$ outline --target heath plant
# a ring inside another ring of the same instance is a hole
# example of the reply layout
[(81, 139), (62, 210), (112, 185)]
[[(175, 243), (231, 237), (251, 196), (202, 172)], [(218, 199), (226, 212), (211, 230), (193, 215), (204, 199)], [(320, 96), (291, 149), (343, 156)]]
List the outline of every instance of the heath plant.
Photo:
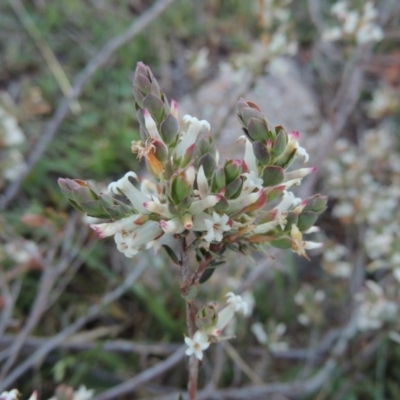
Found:
[(250, 254), (254, 250), (265, 252), (269, 247), (288, 249), (308, 259), (307, 250), (319, 248), (322, 244), (307, 240), (303, 236), (316, 231), (314, 225), (318, 217), (326, 208), (327, 198), (318, 194), (303, 200), (295, 196), (290, 189), (300, 184), (303, 178), (315, 170), (309, 167), (289, 169), (297, 158), (306, 164), (309, 158), (305, 149), (299, 145), (299, 132), (288, 132), (281, 126), (271, 126), (255, 103), (241, 99), (237, 102), (237, 115), (244, 134), (240, 137), (231, 137), (244, 145), (243, 159), (229, 159), (220, 163), (218, 151), (211, 134), (211, 127), (208, 122), (189, 115), (179, 116), (178, 104), (173, 100), (169, 101), (159, 86), (149, 67), (139, 62), (134, 76), (133, 87), (136, 113), (140, 128), (141, 140), (132, 142), (132, 152), (145, 162), (148, 175), (140, 179), (135, 171), (129, 171), (119, 180), (109, 184), (107, 192), (100, 192), (89, 182), (78, 179), (59, 179), (59, 186), (74, 207), (88, 215), (105, 221), (90, 225), (100, 238), (113, 236), (118, 250), (129, 258), (134, 258), (141, 252), (151, 248), (157, 251), (162, 248), (181, 272), (180, 293), (186, 304), (187, 330), (184, 340), (187, 346), (186, 353), (189, 357), (189, 399), (196, 399), (199, 362), (211, 344), (228, 338), (223, 335), (224, 330), (236, 313), (248, 314), (250, 305), (240, 295), (230, 292), (226, 296), (226, 305), (219, 305), (211, 299), (207, 304), (200, 304), (197, 296), (198, 290), (224, 262), (228, 251)]

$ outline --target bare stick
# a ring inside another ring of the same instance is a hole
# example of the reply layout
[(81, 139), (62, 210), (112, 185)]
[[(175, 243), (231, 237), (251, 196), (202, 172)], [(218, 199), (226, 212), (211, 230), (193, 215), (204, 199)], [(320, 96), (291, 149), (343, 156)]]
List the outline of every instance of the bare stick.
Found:
[(0, 357), (0, 359), (9, 356), (0, 373), (0, 379), (3, 379), (16, 360), (25, 340), (32, 331), (37, 325), (41, 317), (49, 305), (48, 299), (57, 278), (64, 270), (68, 265), (70, 260), (65, 257), (61, 257), (60, 263), (56, 266), (52, 265), (56, 253), (59, 246), (61, 246), (64, 254), (71, 245), (72, 238), (76, 224), (76, 213), (74, 218), (70, 219), (63, 237), (58, 239), (59, 241), (57, 246), (54, 242), (48, 253), (47, 259), (43, 267), (44, 271), (41, 278), (34, 302), (30, 311), (29, 316), (24, 326), (12, 346), (8, 349), (7, 353), (3, 353)]
[[(300, 197), (307, 197), (312, 193), (321, 172), (321, 167), (326, 159), (329, 155), (335, 140), (339, 137), (349, 120), (358, 102), (364, 81), (365, 71), (372, 60), (373, 50), (373, 43), (366, 43), (364, 44), (359, 44), (354, 51), (353, 55), (346, 64), (339, 87), (332, 102), (329, 107), (329, 123), (331, 130), (330, 134), (327, 138), (323, 138), (323, 143), (319, 146), (320, 150), (314, 162), (317, 169), (314, 173), (310, 175), (299, 190)], [(384, 26), (392, 16), (398, 13), (399, 6), (396, 1), (391, 0), (384, 3), (380, 11), (379, 23)], [(309, 0), (308, 3), (311, 16), (318, 29), (322, 29), (318, 10), (319, 4), (314, 0)], [(331, 50), (328, 54), (334, 54)]]
[[(181, 295), (186, 296), (190, 293), (193, 276), (190, 269), (189, 264), (188, 250), (185, 238), (180, 238), (180, 244), (181, 276), (182, 281), (181, 286)], [(190, 356), (188, 365), (189, 369), (188, 388), (189, 400), (196, 400), (198, 373), (198, 361), (194, 353)], [(186, 299), (186, 321), (189, 337), (193, 338), (196, 329), (195, 318), (196, 312), (194, 300), (190, 299)]]
[(69, 96), (64, 98), (60, 101), (53, 117), (47, 125), (39, 140), (27, 158), (27, 167), (21, 174), (18, 179), (12, 182), (7, 188), (2, 198), (0, 198), (0, 210), (5, 209), (13, 198), (16, 196), (22, 183), (33, 167), (37, 163), (44, 153), (52, 140), (65, 117), (71, 104), (81, 93), (85, 84), (89, 79), (100, 67), (104, 65), (114, 52), (138, 34), (163, 12), (167, 7), (176, 0), (159, 0), (155, 5), (150, 8), (131, 24), (125, 32), (109, 40), (97, 54), (91, 59), (83, 70), (75, 77)]
[(0, 383), (0, 392), (7, 389), (10, 386), (23, 374), (33, 366), (44, 358), (49, 353), (62, 343), (69, 337), (98, 315), (102, 311), (103, 307), (120, 298), (126, 291), (130, 289), (133, 284), (141, 275), (145, 271), (147, 264), (145, 260), (141, 260), (120, 285), (110, 292), (103, 296), (100, 303), (90, 306), (86, 314), (79, 318), (73, 323), (48, 341), (34, 353), (17, 367), (6, 377)]
[[(69, 96), (72, 89), (68, 78), (54, 53), (46, 41), (41, 36), (40, 32), (29, 15), (24, 6), (20, 0), (9, 0), (9, 4), (17, 15), (26, 30), (32, 38), (48, 65), (65, 96)], [(70, 103), (70, 110), (75, 114), (79, 114), (82, 110), (77, 100)]]
[(112, 400), (118, 398), (123, 395), (129, 393), (133, 392), (136, 388), (151, 380), (165, 372), (174, 366), (182, 360), (184, 356), (185, 350), (185, 346), (181, 346), (180, 348), (165, 360), (146, 370), (140, 373), (133, 378), (95, 397), (93, 400)]
[[(133, 342), (129, 340), (111, 340), (104, 343), (100, 343), (97, 341), (87, 340), (84, 330), (83, 332), (70, 337), (70, 338), (57, 347), (73, 351), (84, 351), (89, 349), (98, 348), (108, 352), (125, 353), (134, 353), (142, 355), (154, 355), (164, 357), (171, 355), (174, 352), (181, 346), (181, 343), (167, 343), (151, 344), (139, 342)], [(52, 338), (50, 337), (35, 337), (31, 336), (26, 339), (22, 352), (30, 353), (34, 350), (42, 346)], [(16, 335), (7, 334), (0, 336), (0, 347), (8, 347), (14, 342)]]

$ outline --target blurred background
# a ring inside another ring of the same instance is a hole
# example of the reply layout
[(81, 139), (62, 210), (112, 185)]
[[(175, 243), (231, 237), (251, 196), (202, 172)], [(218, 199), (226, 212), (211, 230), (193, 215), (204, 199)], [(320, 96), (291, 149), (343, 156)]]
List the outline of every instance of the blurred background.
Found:
[(235, 142), (241, 134), (234, 107), (241, 96), (257, 104), (270, 122), (300, 132), (300, 143), (310, 154), (309, 165), (318, 167), (297, 191), (303, 198), (320, 191), (331, 199), (314, 240), (324, 242), (324, 248), (307, 261), (285, 251), (268, 250), (269, 254), (234, 258), (218, 269), (199, 296), (220, 301), (228, 290), (242, 293), (254, 302), (252, 316), (236, 320), (235, 340), (211, 346), (200, 369), (200, 399), (400, 399), (400, 334), (399, 330), (400, 282), (400, 35), (399, 2), (395, 0), (333, 2), (326, 0), (236, 0), (117, 0), (9, 0), (0, 2), (0, 392), (17, 387), (26, 399), (36, 389), (41, 399), (176, 399), (178, 391), (185, 391), (187, 376), (186, 362), (181, 348), (186, 330), (184, 304), (179, 293), (179, 271), (162, 252), (128, 259), (116, 250), (112, 240), (99, 240), (88, 227), (89, 220), (73, 210), (57, 186), (59, 176), (94, 181), (100, 190), (130, 171), (140, 172), (141, 166), (130, 150), (132, 140), (139, 140), (131, 84), (137, 61), (149, 65), (165, 93), (179, 103), (180, 117), (186, 113), (209, 120), (222, 159), (239, 157), (244, 149)]

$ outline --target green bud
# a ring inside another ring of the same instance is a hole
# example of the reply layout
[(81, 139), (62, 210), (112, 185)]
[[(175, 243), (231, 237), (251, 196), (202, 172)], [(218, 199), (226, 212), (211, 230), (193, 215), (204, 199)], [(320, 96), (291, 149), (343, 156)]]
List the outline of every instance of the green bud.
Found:
[(206, 329), (204, 330), (211, 328), (216, 325), (218, 318), (218, 314), (215, 303), (210, 303), (205, 306), (204, 306), (200, 309), (198, 311), (196, 315), (196, 323), (197, 327), (201, 330)]
[(80, 185), (74, 190), (73, 191), (73, 199), (79, 204), (81, 204), (88, 201), (94, 200), (98, 200), (98, 196), (93, 190), (89, 188), (89, 186), (84, 185)]
[(200, 158), (197, 163), (197, 170), (199, 169), (202, 164), (203, 166), (205, 175), (210, 180), (216, 168), (216, 161), (214, 157), (214, 156), (209, 153), (208, 153), (206, 154), (205, 154), (201, 157)]
[(151, 71), (149, 67), (148, 67), (142, 62), (138, 62), (137, 65), (135, 72), (135, 76), (140, 74), (146, 77), (147, 77), (150, 81), (153, 76)]
[(154, 146), (154, 154), (158, 161), (159, 161), (162, 163), (164, 163), (168, 158), (168, 150), (167, 146), (163, 143), (159, 141), (153, 141), (152, 145)]
[(284, 151), (287, 145), (288, 141), (288, 135), (283, 129), (281, 130), (280, 130), (272, 146), (272, 156), (275, 157), (279, 157)]
[(265, 120), (258, 119), (254, 118), (250, 118), (247, 128), (248, 134), (252, 141), (258, 141), (256, 140), (264, 141), (268, 139), (268, 127), (265, 121)]
[(253, 152), (255, 156), (260, 163), (260, 164), (265, 166), (266, 164), (267, 166), (270, 161), (271, 157), (269, 153), (267, 148), (262, 141), (256, 141), (252, 143), (253, 148)]
[(250, 120), (253, 118), (260, 120), (264, 120), (264, 117), (259, 109), (254, 103), (246, 102), (242, 99), (237, 103), (237, 109), (239, 118), (246, 128), (249, 124)]
[(100, 201), (96, 200), (92, 200), (90, 201), (86, 201), (80, 204), (84, 212), (90, 216), (98, 218), (109, 218), (110, 216), (114, 219), (119, 219), (125, 216), (121, 213), (122, 214), (119, 218), (115, 218), (107, 211), (103, 208)]
[(302, 232), (306, 231), (314, 225), (318, 218), (318, 214), (314, 212), (310, 211), (299, 213), (297, 225), (300, 231)]
[(180, 161), (180, 166), (181, 168), (185, 168), (191, 161), (193, 157), (193, 155), (196, 149), (196, 144), (194, 143), (193, 145), (189, 146), (186, 150), (186, 151), (182, 157), (182, 158)]
[(263, 185), (264, 187), (273, 186), (279, 185), (284, 179), (284, 171), (281, 167), (272, 165), (264, 168), (261, 176), (263, 180)]
[(292, 245), (292, 242), (290, 238), (284, 237), (282, 238), (281, 238), (274, 240), (273, 240), (269, 243), (274, 247), (281, 249), (290, 249)]
[(192, 187), (187, 180), (185, 175), (183, 171), (179, 174), (173, 176), (171, 180), (171, 197), (173, 201), (176, 205), (180, 204), (186, 197), (188, 197), (192, 190)]
[(284, 169), (287, 169), (293, 161), (295, 158), (296, 152), (296, 148), (294, 148), (294, 149), (288, 152), (286, 149), (283, 154), (276, 160), (275, 164), (280, 166)]
[(211, 186), (212, 192), (217, 193), (221, 191), (221, 189), (225, 188), (226, 184), (226, 182), (225, 173), (223, 168), (217, 168), (214, 173), (212, 178), (212, 182)]
[(210, 144), (209, 140), (205, 137), (201, 137), (197, 142), (197, 146), (196, 153), (198, 153), (199, 157), (205, 154), (209, 153), (210, 148)]
[(144, 108), (143, 102), (145, 97), (139, 89), (135, 87), (133, 87), (133, 93), (136, 104), (135, 102), (136, 111), (137, 110), (141, 108)]
[(155, 95), (156, 97), (161, 99), (163, 102), (164, 95), (158, 84), (157, 80), (153, 77), (151, 85), (151, 93)]
[(62, 192), (67, 198), (72, 200), (74, 199), (73, 194), (73, 190), (80, 186), (73, 180), (66, 178), (59, 178), (58, 180), (58, 184)]
[(100, 201), (104, 209), (114, 206), (114, 200), (112, 196), (107, 193), (100, 193), (99, 198)]
[(297, 214), (294, 212), (291, 211), (287, 213), (286, 220), (287, 221), (285, 226), (283, 231), (290, 232), (292, 225), (296, 225), (298, 221), (298, 214)]
[(242, 188), (243, 184), (243, 180), (239, 177), (230, 183), (226, 186), (225, 196), (226, 198), (231, 200), (236, 199), (240, 195)]
[(326, 210), (328, 199), (328, 197), (326, 196), (320, 195), (318, 194), (314, 196), (314, 200), (315, 202), (312, 211), (316, 212), (319, 214)]
[(224, 169), (226, 179), (226, 183), (228, 184), (232, 182), (238, 178), (242, 172), (242, 162), (239, 160), (227, 160), (225, 164)]
[(165, 108), (163, 101), (158, 97), (152, 93), (149, 93), (144, 99), (143, 101), (143, 105), (145, 109), (147, 109), (157, 122), (159, 123), (163, 120), (165, 113)]
[(179, 132), (179, 124), (177, 119), (171, 114), (168, 114), (162, 122), (160, 126), (160, 134), (165, 144), (170, 145), (175, 143)]
[(217, 211), (227, 211), (229, 208), (229, 204), (225, 197), (221, 196), (220, 199), (217, 204), (214, 205), (214, 209)]
[(282, 194), (282, 193), (285, 189), (285, 185), (282, 185), (278, 186), (272, 187), (267, 190), (266, 191), (267, 197), (267, 201), (269, 202), (275, 199), (280, 195)]
[[(145, 96), (151, 92), (151, 83), (147, 77), (141, 74), (137, 73), (136, 73), (134, 78), (133, 85), (136, 90), (140, 91), (140, 93), (144, 96)], [(136, 95), (135, 98), (136, 100)]]

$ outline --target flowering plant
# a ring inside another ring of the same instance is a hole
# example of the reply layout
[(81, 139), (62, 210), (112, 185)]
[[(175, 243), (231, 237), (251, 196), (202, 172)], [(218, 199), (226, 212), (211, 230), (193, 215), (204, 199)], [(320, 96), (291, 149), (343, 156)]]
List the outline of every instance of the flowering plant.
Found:
[[(246, 253), (252, 250), (264, 250), (266, 246), (289, 249), (307, 258), (306, 250), (321, 247), (320, 243), (304, 240), (303, 235), (315, 231), (313, 225), (326, 206), (327, 198), (318, 194), (301, 201), (289, 189), (301, 183), (302, 178), (314, 171), (314, 167), (288, 170), (297, 157), (304, 162), (308, 161), (308, 153), (298, 144), (299, 132), (286, 132), (282, 126), (271, 127), (255, 103), (239, 99), (237, 106), (238, 118), (245, 134), (238, 139), (245, 147), (243, 159), (226, 160), (221, 165), (217, 149), (210, 134), (211, 127), (207, 121), (186, 115), (180, 121), (177, 102), (168, 101), (149, 68), (142, 63), (138, 63), (133, 84), (136, 111), (140, 127), (141, 141), (132, 141), (132, 152), (145, 161), (147, 170), (153, 179), (143, 178), (139, 189), (135, 184), (139, 179), (134, 171), (127, 172), (119, 181), (110, 184), (106, 193), (100, 193), (91, 183), (77, 179), (59, 179), (60, 188), (74, 207), (91, 216), (109, 221), (90, 225), (101, 238), (113, 236), (118, 249), (128, 257), (135, 257), (140, 251), (151, 248), (156, 251), (163, 247), (174, 263), (180, 266), (182, 275), (180, 291), (187, 304), (189, 337), (184, 338), (188, 348), (186, 354), (191, 356), (189, 384), (190, 399), (195, 398), (197, 382), (197, 364), (212, 341), (219, 340), (222, 332), (236, 311), (247, 313), (247, 303), (239, 296), (229, 292), (226, 307), (218, 312), (215, 302), (199, 308), (195, 303), (198, 286), (209, 279), (217, 266), (223, 263), (225, 252), (229, 250)], [(189, 252), (194, 252), (198, 266), (192, 270), (189, 265)], [(122, 201), (123, 196), (128, 200), (128, 204)]]

